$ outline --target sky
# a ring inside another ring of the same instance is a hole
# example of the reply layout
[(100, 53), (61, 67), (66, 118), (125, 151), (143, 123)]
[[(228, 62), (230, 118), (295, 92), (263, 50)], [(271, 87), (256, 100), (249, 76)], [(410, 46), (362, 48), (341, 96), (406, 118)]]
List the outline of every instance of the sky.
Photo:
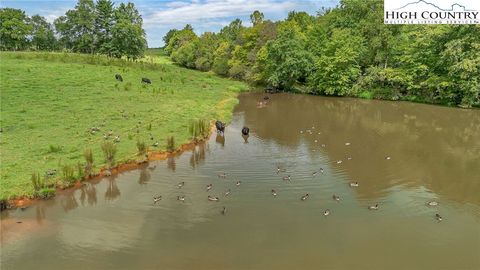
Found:
[[(139, 11), (142, 15), (146, 32), (148, 45), (150, 47), (159, 47), (164, 45), (162, 38), (168, 30), (175, 28), (178, 29), (184, 28), (185, 24), (191, 24), (197, 34), (209, 31), (217, 32), (224, 26), (237, 18), (241, 19), (246, 26), (251, 25), (249, 16), (254, 10), (258, 10), (264, 13), (265, 19), (275, 20), (280, 20), (285, 19), (289, 11), (305, 11), (311, 14), (314, 14), (323, 7), (327, 8), (336, 6), (340, 0), (164, 0), (160, 1), (146, 0), (129, 0), (134, 3)], [(53, 22), (54, 19), (64, 14), (68, 9), (73, 9), (77, 1), (73, 0), (54, 1), (46, 0), (0, 0), (0, 6), (22, 9), (30, 16), (37, 14), (45, 17), (48, 21)], [(129, 2), (120, 0), (112, 0), (117, 5), (122, 2)]]

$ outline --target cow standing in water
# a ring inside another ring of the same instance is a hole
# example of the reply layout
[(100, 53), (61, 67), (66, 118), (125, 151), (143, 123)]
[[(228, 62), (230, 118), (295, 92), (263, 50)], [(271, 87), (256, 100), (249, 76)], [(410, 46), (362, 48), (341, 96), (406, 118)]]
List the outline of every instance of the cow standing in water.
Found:
[(151, 80), (147, 78), (142, 78), (141, 82), (147, 84), (151, 84)]
[(219, 133), (223, 135), (225, 130), (225, 123), (222, 122), (218, 120), (215, 122), (216, 130), (217, 128), (217, 133)]
[(121, 75), (120, 74), (116, 74), (115, 77), (116, 80), (122, 82), (123, 82), (123, 79)]

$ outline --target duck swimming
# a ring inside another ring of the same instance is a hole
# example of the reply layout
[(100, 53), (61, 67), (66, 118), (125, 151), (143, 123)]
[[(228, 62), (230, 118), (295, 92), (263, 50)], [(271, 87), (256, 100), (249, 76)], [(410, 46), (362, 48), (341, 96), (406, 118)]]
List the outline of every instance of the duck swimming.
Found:
[(443, 218), (437, 213), (436, 215), (435, 213), (435, 219), (438, 221), (442, 221)]
[(277, 192), (273, 189), (272, 188), (271, 193), (275, 198), (277, 196)]
[(162, 196), (154, 196), (153, 198), (154, 204), (155, 204), (162, 199)]
[(240, 186), (241, 182), (242, 181), (237, 181), (236, 184), (236, 186)]
[(378, 204), (376, 204), (374, 205), (368, 206), (368, 209), (371, 210), (378, 210), (379, 209)]
[(321, 167), (319, 171), (322, 173), (324, 173), (324, 169), (322, 168)]
[(324, 216), (326, 216), (330, 215), (330, 210), (328, 209), (327, 208), (324, 212)]
[(227, 176), (227, 174), (223, 172), (224, 173), (218, 174), (219, 179), (220, 178), (226, 178)]
[(438, 202), (434, 201), (429, 201), (428, 203), (427, 201), (427, 206), (437, 206), (440, 204)]
[(277, 174), (281, 172), (286, 172), (286, 169), (278, 167), (277, 168)]
[(392, 157), (388, 156), (384, 158), (387, 160), (390, 160), (391, 158)]
[(209, 195), (208, 198), (209, 201), (214, 201), (218, 202), (219, 200), (219, 198), (218, 197), (214, 197)]
[(182, 182), (177, 185), (179, 187), (177, 188), (182, 188), (184, 186), (185, 182)]
[(288, 176), (284, 176), (283, 179), (283, 180), (287, 181), (291, 181), (291, 177), (289, 174)]
[(313, 171), (312, 176), (316, 176), (318, 172), (314, 172)]
[(229, 188), (225, 193), (224, 196), (226, 197), (230, 195), (231, 191)]
[(301, 200), (304, 201), (307, 199), (308, 199), (309, 195), (307, 192), (305, 195), (301, 197)]
[(350, 185), (348, 186), (353, 187), (358, 187), (359, 186), (358, 182), (352, 182), (348, 184)]
[(185, 202), (185, 196), (177, 196), (177, 200), (184, 202)]
[(226, 215), (226, 213), (227, 211), (225, 206), (223, 206), (222, 212), (221, 210), (222, 215)]
[(344, 161), (341, 160), (336, 161), (337, 164), (340, 164)]
[(332, 197), (335, 201), (339, 202), (340, 201), (340, 197), (334, 194)]
[(208, 191), (212, 189), (213, 185), (212, 184), (208, 184), (206, 187), (207, 192)]

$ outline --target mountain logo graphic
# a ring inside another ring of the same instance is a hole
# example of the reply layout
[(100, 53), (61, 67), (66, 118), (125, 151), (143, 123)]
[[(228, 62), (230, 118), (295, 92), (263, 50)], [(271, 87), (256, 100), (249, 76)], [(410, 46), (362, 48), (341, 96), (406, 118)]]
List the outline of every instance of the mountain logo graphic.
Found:
[(439, 11), (454, 11), (455, 7), (459, 7), (457, 8), (462, 10), (460, 11), (474, 11), (469, 9), (468, 9), (464, 6), (457, 3), (452, 4), (450, 7), (450, 9), (444, 9), (432, 3), (423, 0), (419, 0), (414, 2), (408, 3), (394, 10), (402, 10), (407, 8), (408, 7), (420, 4), (424, 4), (432, 7), (438, 10)]

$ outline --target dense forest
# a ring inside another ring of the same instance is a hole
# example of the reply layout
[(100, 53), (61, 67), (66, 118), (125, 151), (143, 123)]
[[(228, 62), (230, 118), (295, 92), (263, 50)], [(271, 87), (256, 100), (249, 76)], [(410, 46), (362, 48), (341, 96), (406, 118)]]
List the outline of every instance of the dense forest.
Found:
[[(383, 1), (341, 0), (337, 7), (318, 11), (316, 15), (293, 11), (282, 21), (265, 20), (262, 12), (256, 11), (250, 15), (251, 26), (243, 26), (241, 19), (236, 19), (216, 33), (206, 32), (198, 36), (190, 24), (181, 29), (171, 29), (164, 38), (165, 44), (164, 51), (178, 64), (189, 68), (213, 72), (217, 74), (280, 90), (314, 94), (415, 101), (465, 107), (480, 106), (480, 25), (384, 25), (383, 20)], [(60, 50), (74, 52), (97, 54), (134, 59), (142, 57), (147, 46), (142, 17), (132, 3), (122, 3), (116, 8), (111, 0), (79, 0), (76, 6), (51, 24), (39, 15), (28, 17), (22, 9), (0, 8), (0, 50)]]
[(218, 74), (282, 90), (315, 94), (414, 101), (470, 107), (480, 105), (480, 25), (384, 25), (383, 20), (383, 1), (342, 0), (336, 8), (320, 10), (315, 17), (305, 12), (290, 12), (286, 20), (274, 22), (264, 19), (262, 12), (256, 11), (250, 15), (252, 26), (245, 27), (239, 19), (233, 21), (218, 33), (206, 32), (198, 37), (190, 24), (180, 30), (172, 29), (164, 37), (166, 53), (179, 65), (204, 71), (212, 71)]
[(95, 2), (91, 0), (79, 0), (74, 9), (67, 11), (65, 15), (58, 18), (51, 24), (41, 15), (27, 16), (23, 10), (8, 8), (0, 8), (0, 50), (63, 50), (82, 53), (103, 54), (113, 57), (126, 57), (130, 59), (135, 59), (142, 57), (147, 46), (144, 29), (142, 28), (143, 20), (133, 3), (121, 4), (116, 8), (111, 0), (99, 0)]

